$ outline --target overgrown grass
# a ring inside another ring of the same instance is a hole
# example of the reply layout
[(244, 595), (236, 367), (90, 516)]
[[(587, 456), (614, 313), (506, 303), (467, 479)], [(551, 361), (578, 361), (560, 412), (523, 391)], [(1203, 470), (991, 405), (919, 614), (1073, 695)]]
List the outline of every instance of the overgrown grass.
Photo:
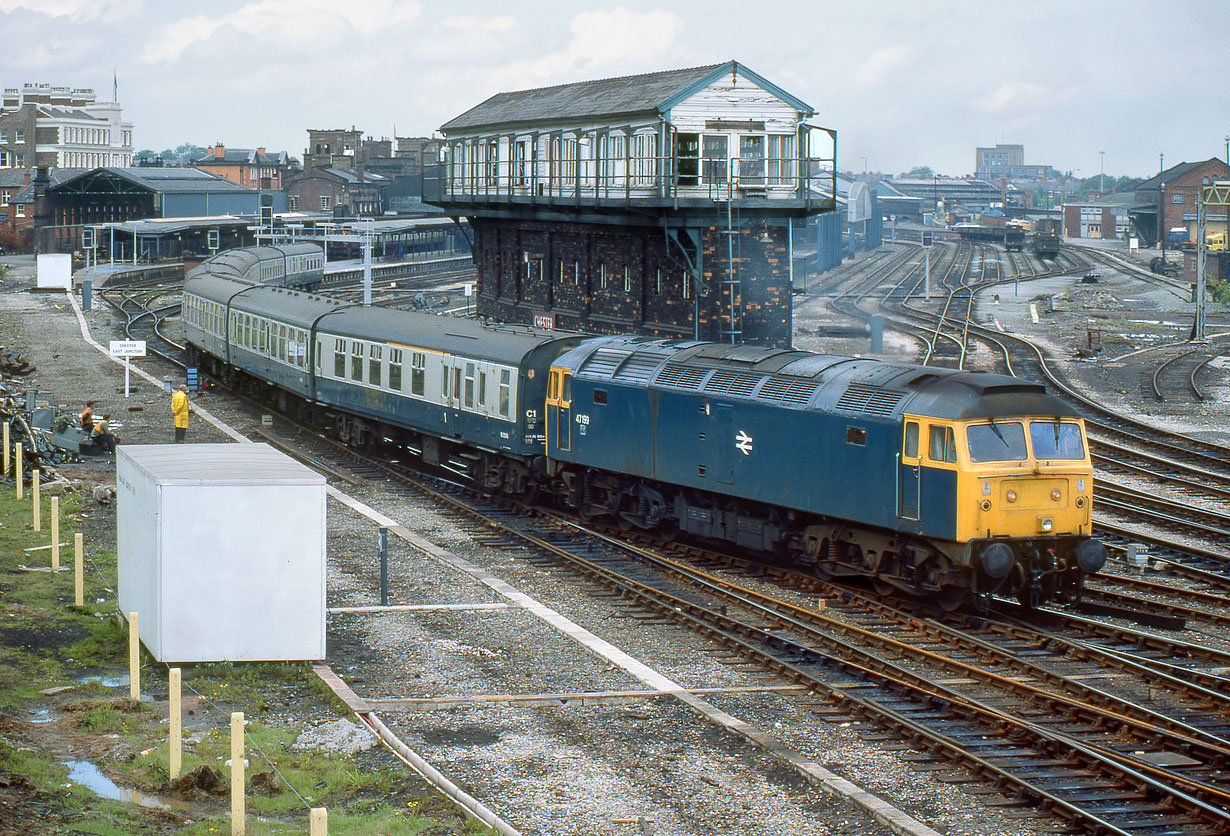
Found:
[[(152, 793), (169, 783), (169, 750), (164, 708), (126, 700), (126, 691), (86, 680), (86, 674), (118, 676), (127, 671), (128, 626), (116, 616), (116, 554), (112, 551), (95, 552), (86, 542), (85, 606), (73, 606), (73, 533), (78, 501), (62, 497), (61, 516), (61, 566), (69, 570), (56, 573), (23, 570), (50, 564), (50, 550), (26, 551), (50, 543), (50, 501), (43, 496), (43, 531), (33, 532), (30, 494), (19, 502), (11, 485), (0, 485), (0, 712), (22, 717), (31, 706), (51, 706), (61, 717), (58, 728), (104, 742), (108, 757), (98, 764), (116, 783)], [(290, 748), (299, 731), (250, 722), (247, 728), (248, 778), (276, 769), (278, 790), (266, 795), (248, 791), (248, 833), (260, 836), (307, 833), (308, 807), (328, 807), (331, 835), (380, 833), (392, 836), (417, 836), (447, 824), (458, 833), (489, 833), (488, 829), (463, 823), (449, 800), (432, 793), (422, 794), (418, 780), (405, 770), (373, 768), (347, 756)], [(55, 757), (0, 740), (0, 770), (25, 777), (53, 817), (48, 831), (113, 836), (145, 833), (208, 836), (230, 832), (227, 796), (203, 802), (195, 823), (184, 830), (175, 819), (130, 803), (105, 800), (67, 780), (68, 769)], [(183, 666), (184, 692), (217, 704), (217, 726), (192, 732), (201, 735), (199, 742), (184, 746), (183, 771), (206, 764), (226, 777), (230, 746), (226, 710), (242, 710), (250, 718), (269, 708), (270, 695), (287, 687), (331, 703), (333, 694), (311, 674), (309, 663), (221, 663)], [(166, 667), (142, 653), (142, 692), (166, 697)], [(38, 692), (64, 684), (73, 690), (51, 699)]]

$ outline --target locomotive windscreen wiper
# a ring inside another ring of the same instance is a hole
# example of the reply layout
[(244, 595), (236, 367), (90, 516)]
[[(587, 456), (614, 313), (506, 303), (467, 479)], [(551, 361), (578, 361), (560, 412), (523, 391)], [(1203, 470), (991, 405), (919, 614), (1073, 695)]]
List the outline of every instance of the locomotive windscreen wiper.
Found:
[(1009, 447), (1010, 446), (1001, 432), (998, 428), (993, 418), (989, 418), (989, 425), (993, 432), (1005, 447)]

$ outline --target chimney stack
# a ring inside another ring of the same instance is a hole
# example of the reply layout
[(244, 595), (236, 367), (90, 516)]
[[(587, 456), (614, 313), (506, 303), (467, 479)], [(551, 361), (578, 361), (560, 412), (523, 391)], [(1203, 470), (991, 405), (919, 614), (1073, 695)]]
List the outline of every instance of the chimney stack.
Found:
[(256, 149), (258, 156), (262, 157), (266, 157), (266, 147), (261, 146)]
[(225, 159), (225, 146), (220, 143), (216, 143), (214, 151), (214, 155), (215, 159)]

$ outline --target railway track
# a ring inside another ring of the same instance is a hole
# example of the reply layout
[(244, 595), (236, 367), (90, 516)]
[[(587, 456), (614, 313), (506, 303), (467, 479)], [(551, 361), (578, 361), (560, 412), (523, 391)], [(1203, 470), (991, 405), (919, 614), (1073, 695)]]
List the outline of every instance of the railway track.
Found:
[[(391, 476), (475, 524), (491, 526), (491, 542), (518, 550), (525, 559), (577, 574), (619, 596), (622, 606), (704, 635), (726, 650), (809, 689), (822, 700), (817, 712), (832, 717), (856, 713), (875, 720), (889, 734), (916, 747), (915, 768), (943, 770), (949, 780), (991, 782), (1012, 799), (1041, 806), (1078, 828), (1101, 833), (1129, 833), (1181, 823), (1186, 832), (1216, 832), (1230, 824), (1230, 792), (1217, 784), (1218, 764), (1230, 765), (1230, 743), (1208, 724), (1178, 723), (1153, 710), (1094, 691), (1069, 677), (1061, 690), (1021, 684), (1020, 661), (1013, 677), (963, 659), (987, 650), (951, 632), (945, 635), (962, 652), (938, 653), (778, 600), (551, 515), (533, 514), (449, 481), (407, 473), (379, 458), (361, 457), (346, 447), (334, 446), (335, 454), (372, 475)], [(1149, 754), (1177, 746), (1200, 755), (1207, 770), (1182, 772), (1150, 761)], [(1059, 730), (1055, 707), (1064, 706), (1066, 730)], [(955, 688), (954, 677), (977, 684), (977, 688)], [(1090, 739), (1076, 739), (1073, 728), (1087, 729)], [(1054, 676), (1037, 671), (1040, 680), (1056, 681)], [(1113, 734), (1100, 724), (1114, 724)]]

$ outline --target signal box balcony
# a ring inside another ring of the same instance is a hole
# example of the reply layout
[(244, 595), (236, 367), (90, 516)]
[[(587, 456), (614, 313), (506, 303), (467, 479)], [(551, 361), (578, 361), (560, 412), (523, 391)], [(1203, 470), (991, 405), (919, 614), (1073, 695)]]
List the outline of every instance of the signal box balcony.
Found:
[(783, 214), (805, 215), (832, 209), (835, 204), (836, 132), (805, 123), (814, 114), (810, 107), (736, 62), (717, 65), (499, 94), (445, 124), (440, 163), (424, 173), (424, 200), (460, 215), (483, 214), (518, 216), (540, 212), (562, 215), (703, 210), (711, 211), (716, 203)]

